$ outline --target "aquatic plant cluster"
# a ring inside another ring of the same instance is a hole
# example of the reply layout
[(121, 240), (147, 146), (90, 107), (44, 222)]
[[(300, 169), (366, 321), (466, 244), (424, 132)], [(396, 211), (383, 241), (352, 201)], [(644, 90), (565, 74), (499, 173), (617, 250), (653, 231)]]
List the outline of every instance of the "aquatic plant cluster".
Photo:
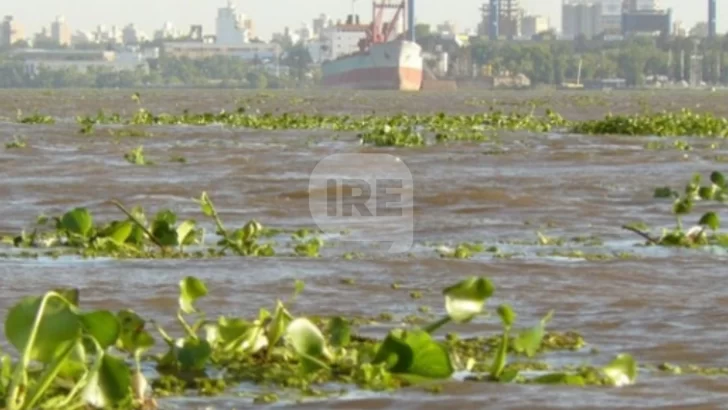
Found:
[(715, 170), (709, 175), (710, 184), (702, 185), (702, 174), (695, 174), (685, 187), (682, 194), (669, 187), (656, 187), (654, 194), (654, 198), (666, 198), (673, 199), (672, 212), (677, 220), (674, 228), (670, 229), (665, 228), (659, 236), (655, 236), (648, 232), (648, 227), (640, 223), (627, 224), (622, 227), (641, 236), (651, 245), (691, 247), (697, 247), (709, 245), (728, 246), (728, 234), (718, 232), (720, 225), (720, 215), (714, 211), (705, 212), (690, 229), (684, 230), (682, 218), (691, 214), (695, 207), (695, 203), (713, 201), (724, 203), (728, 198), (728, 185), (723, 174)]
[[(443, 113), (431, 115), (409, 115), (379, 116), (373, 115), (357, 117), (348, 115), (336, 116), (283, 113), (279, 115), (248, 113), (243, 107), (234, 112), (204, 113), (191, 113), (186, 111), (179, 115), (163, 113), (155, 114), (142, 107), (129, 118), (124, 118), (119, 114), (107, 114), (101, 111), (95, 116), (80, 116), (75, 119), (81, 126), (80, 133), (87, 135), (93, 134), (95, 126), (104, 124), (143, 125), (189, 125), (200, 126), (218, 124), (230, 127), (270, 130), (297, 129), (326, 129), (334, 131), (352, 131), (359, 132), (360, 141), (367, 145), (408, 147), (457, 141), (467, 141), (480, 142), (490, 140), (494, 131), (514, 131), (543, 132), (556, 131), (585, 134), (603, 134), (641, 136), (689, 136), (725, 138), (728, 134), (728, 119), (716, 117), (710, 114), (700, 114), (687, 110), (677, 112), (645, 113), (630, 115), (608, 115), (600, 120), (570, 121), (547, 108), (543, 116), (534, 115), (533, 111), (526, 113), (497, 111), (492, 108), (488, 112), (471, 115), (447, 115)], [(54, 124), (52, 117), (35, 114), (28, 117), (20, 117), (18, 121), (28, 124)]]
[[(530, 359), (541, 353), (556, 350), (579, 350), (586, 342), (574, 333), (559, 334), (545, 331), (553, 312), (549, 313), (533, 327), (515, 331), (516, 313), (505, 303), (496, 308), (502, 326), (502, 333), (488, 338), (461, 339), (451, 334), (439, 341), (434, 334), (449, 323), (466, 324), (483, 315), (485, 303), (494, 294), (494, 285), (485, 277), (471, 277), (443, 290), (446, 314), (440, 319), (421, 327), (394, 328), (381, 340), (358, 336), (355, 328), (367, 324), (365, 319), (336, 317), (326, 318), (295, 316), (290, 312), (296, 297), (304, 288), (304, 283), (296, 280), (292, 297), (287, 303), (278, 299), (273, 310), (261, 309), (257, 317), (251, 319), (223, 316), (209, 320), (196, 304), (209, 293), (206, 284), (196, 277), (186, 277), (179, 282), (179, 304), (176, 319), (184, 334), (176, 339), (156, 322), (145, 319), (133, 310), (125, 309), (116, 312), (81, 309), (78, 289), (56, 289), (42, 295), (23, 298), (9, 310), (5, 319), (5, 333), (11, 345), (18, 350), (18, 360), (4, 354), (0, 360), (0, 405), (9, 410), (40, 408), (154, 408), (156, 396), (177, 395), (193, 389), (202, 395), (220, 394), (228, 386), (246, 382), (260, 386), (254, 401), (261, 402), (277, 401), (280, 393), (300, 398), (342, 395), (346, 386), (377, 391), (388, 391), (407, 386), (419, 386), (437, 390), (437, 383), (451, 378), (460, 371), (468, 380), (484, 382), (619, 386), (635, 382), (638, 367), (631, 355), (621, 354), (605, 366), (583, 366), (553, 370), (543, 364), (534, 364)], [(158, 375), (150, 380), (143, 372), (142, 361), (153, 363)], [(150, 354), (156, 344), (156, 337), (162, 340), (162, 353)], [(509, 356), (529, 358), (526, 362), (511, 360)]]

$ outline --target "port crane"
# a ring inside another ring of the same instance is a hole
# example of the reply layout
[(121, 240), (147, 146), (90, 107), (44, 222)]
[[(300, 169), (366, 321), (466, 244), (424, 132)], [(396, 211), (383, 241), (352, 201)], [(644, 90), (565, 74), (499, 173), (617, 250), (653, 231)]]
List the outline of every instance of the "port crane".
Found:
[[(401, 22), (404, 28), (408, 26), (408, 17), (407, 10), (408, 4), (412, 7), (414, 1), (410, 0), (408, 3), (404, 0), (376, 0), (372, 2), (372, 22), (366, 32), (366, 37), (360, 40), (358, 45), (361, 51), (366, 51), (372, 44), (376, 44), (388, 42), (397, 25)], [(394, 15), (389, 21), (385, 21), (384, 16), (386, 10), (394, 10)]]

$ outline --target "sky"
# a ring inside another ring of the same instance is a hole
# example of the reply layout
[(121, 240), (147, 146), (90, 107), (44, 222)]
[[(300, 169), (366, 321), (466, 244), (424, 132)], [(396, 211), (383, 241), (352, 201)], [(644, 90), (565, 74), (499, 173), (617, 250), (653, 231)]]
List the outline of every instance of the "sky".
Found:
[[(131, 22), (150, 35), (167, 21), (171, 21), (178, 28), (186, 32), (191, 24), (202, 24), (204, 33), (213, 35), (216, 9), (225, 6), (227, 0), (4, 0), (0, 6), (0, 15), (12, 15), (25, 26), (27, 36), (50, 24), (57, 15), (64, 15), (72, 30), (91, 30), (99, 24), (122, 27)], [(235, 0), (239, 10), (254, 19), (258, 36), (266, 40), (275, 32), (280, 32), (286, 26), (296, 28), (324, 12), (334, 19), (343, 19), (352, 11), (352, 0)], [(417, 21), (434, 24), (449, 20), (455, 22), (459, 29), (476, 28), (479, 17), (478, 7), (486, 0), (417, 0)], [(697, 22), (707, 20), (707, 0), (660, 0), (663, 8), (673, 7), (673, 20), (682, 20), (688, 29)], [(552, 27), (560, 28), (560, 16), (561, 0), (520, 0), (527, 13), (549, 16)], [(728, 31), (728, 0), (718, 0), (718, 32)], [(354, 0), (356, 10), (363, 16), (369, 16), (371, 12), (371, 0)]]

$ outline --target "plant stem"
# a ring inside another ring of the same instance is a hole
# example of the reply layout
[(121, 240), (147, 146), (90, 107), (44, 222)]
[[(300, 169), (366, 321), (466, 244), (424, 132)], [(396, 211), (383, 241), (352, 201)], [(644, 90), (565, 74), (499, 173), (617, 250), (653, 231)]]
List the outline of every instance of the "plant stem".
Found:
[(111, 200), (111, 203), (121, 210), (125, 214), (129, 217), (132, 222), (133, 222), (143, 230), (149, 237), (162, 251), (163, 253), (167, 250), (156, 237), (135, 217), (117, 200)]
[(177, 316), (178, 320), (188, 335), (190, 337), (196, 340), (198, 339), (197, 335), (196, 334), (189, 325), (186, 321), (182, 315), (182, 310), (178, 310)]
[(444, 316), (444, 317), (426, 326), (423, 330), (428, 333), (431, 334), (438, 329), (451, 321), (451, 320), (450, 316)]
[(659, 245), (659, 240), (652, 237), (647, 233), (635, 228), (630, 226), (625, 225), (621, 228), (630, 231), (642, 237), (652, 244)]

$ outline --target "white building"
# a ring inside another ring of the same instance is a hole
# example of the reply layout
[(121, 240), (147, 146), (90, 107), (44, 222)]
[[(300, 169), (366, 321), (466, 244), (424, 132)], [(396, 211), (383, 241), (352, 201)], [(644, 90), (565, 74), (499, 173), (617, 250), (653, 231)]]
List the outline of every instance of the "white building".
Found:
[(360, 50), (359, 45), (360, 40), (366, 37), (366, 32), (369, 27), (364, 24), (337, 24), (324, 30), (322, 34), (322, 41), (324, 49), (324, 60), (329, 59), (335, 59), (341, 56), (353, 53)]
[(32, 75), (38, 73), (40, 69), (58, 70), (73, 69), (83, 72), (93, 68), (108, 69), (115, 71), (133, 71), (140, 69), (147, 71), (149, 67), (144, 57), (137, 48), (128, 48), (118, 52), (97, 50), (59, 50), (25, 49), (16, 50), (10, 54), (15, 58), (21, 59), (24, 63), (26, 72)]
[(244, 15), (237, 12), (236, 8), (232, 0), (228, 0), (227, 7), (219, 8), (216, 23), (216, 43), (220, 45), (238, 45), (250, 42), (250, 33), (246, 26), (246, 19)]
[(281, 50), (280, 45), (273, 43), (250, 43), (238, 45), (221, 45), (216, 43), (192, 42), (169, 42), (164, 44), (164, 54), (169, 57), (178, 58), (203, 59), (218, 56), (233, 57), (248, 61), (269, 61), (273, 62), (280, 57)]

